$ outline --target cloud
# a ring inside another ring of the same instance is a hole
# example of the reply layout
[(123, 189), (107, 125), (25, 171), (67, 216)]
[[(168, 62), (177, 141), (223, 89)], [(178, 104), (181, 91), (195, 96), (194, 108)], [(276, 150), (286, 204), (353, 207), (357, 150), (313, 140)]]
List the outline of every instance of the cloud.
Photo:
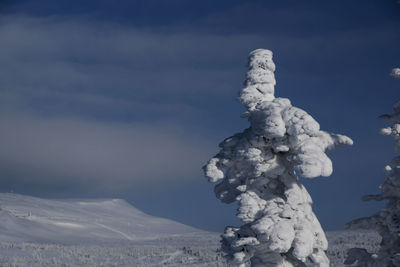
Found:
[[(133, 113), (148, 116), (148, 106), (152, 106), (151, 110), (154, 114), (154, 107), (164, 115), (176, 119), (186, 113), (164, 112), (171, 110), (171, 106), (186, 107), (194, 112), (199, 98), (228, 92), (233, 89), (229, 84), (232, 68), (240, 69), (243, 64), (231, 64), (230, 54), (222, 51), (208, 52), (208, 43), (227, 43), (222, 37), (214, 36), (197, 37), (190, 35), (177, 36), (173, 34), (167, 35), (161, 33), (145, 32), (115, 24), (102, 25), (87, 21), (64, 20), (59, 18), (47, 18), (43, 19), (24, 17), (4, 17), (0, 24), (0, 33), (5, 39), (0, 45), (0, 93), (3, 97), (3, 102), (20, 102), (20, 106), (30, 107), (32, 110), (58, 113), (63, 107), (63, 113), (68, 112), (85, 116), (99, 105), (99, 100), (107, 103), (108, 111), (117, 115), (121, 113)], [(217, 52), (220, 57), (214, 57)]]
[[(151, 101), (155, 96), (199, 94), (207, 93), (214, 96), (234, 90), (238, 90), (240, 86), (236, 82), (231, 84), (232, 76), (237, 75), (237, 82), (243, 79), (243, 68), (247, 52), (257, 47), (271, 48), (280, 62), (288, 62), (288, 67), (298, 70), (298, 65), (304, 63), (306, 71), (311, 65), (316, 65), (327, 60), (333, 65), (341, 60), (349, 60), (347, 56), (350, 52), (365, 53), (363, 44), (372, 40), (384, 47), (388, 41), (384, 38), (388, 30), (380, 28), (375, 31), (367, 30), (345, 31), (302, 37), (295, 37), (282, 34), (257, 34), (251, 33), (223, 34), (191, 32), (174, 32), (173, 26), (168, 32), (159, 28), (140, 29), (119, 24), (58, 17), (35, 18), (29, 17), (4, 17), (0, 20), (0, 32), (2, 39), (0, 46), (0, 87), (2, 91), (7, 90), (24, 94), (26, 98), (32, 95), (46, 95), (50, 92), (59, 91), (72, 95), (85, 94), (100, 94), (109, 97), (126, 99), (126, 97)], [(343, 57), (337, 58), (338, 50), (343, 50)], [(169, 101), (175, 101), (174, 96)]]
[(119, 25), (101, 25), (57, 18), (40, 19), (26, 17), (2, 18), (0, 26), (5, 42), (0, 45), (0, 124), (3, 130), (0, 134), (0, 164), (1, 188), (43, 192), (51, 190), (63, 191), (76, 189), (108, 192), (139, 191), (144, 187), (167, 187), (173, 184), (192, 181), (202, 176), (201, 167), (213, 151), (216, 143), (208, 140), (207, 130), (198, 131), (202, 126), (197, 123), (209, 113), (196, 108), (196, 101), (187, 103), (184, 99), (197, 91), (200, 97), (206, 95), (205, 91), (212, 92), (228, 73), (223, 67), (216, 70), (200, 67), (191, 61), (198, 57), (182, 48), (182, 56), (177, 53), (179, 43), (185, 38), (169, 37), (158, 34), (142, 32)]
[[(261, 47), (273, 49), (278, 67), (277, 76), (290, 72), (292, 76), (278, 82), (277, 95), (282, 95), (279, 86), (286, 81), (295, 81), (296, 86), (312, 79), (325, 79), (332, 74), (336, 80), (343, 75), (350, 75), (347, 69), (356, 67), (361, 74), (371, 56), (370, 50), (363, 45), (375, 39), (374, 45), (384, 47), (393, 42), (384, 38), (386, 31), (367, 32), (361, 30), (302, 37), (268, 34), (263, 35), (251, 33), (224, 34), (206, 33), (157, 28), (140, 29), (120, 24), (59, 17), (36, 18), (3, 16), (0, 20), (0, 114), (0, 124), (3, 129), (0, 133), (0, 171), (2, 188), (29, 185), (45, 188), (62, 186), (58, 190), (74, 187), (101, 190), (131, 190), (156, 183), (160, 185), (192, 180), (201, 176), (200, 166), (216, 151), (217, 140), (232, 132), (226, 133), (238, 119), (231, 112), (240, 107), (234, 100), (245, 74), (245, 59), (248, 51)], [(347, 55), (356, 52), (359, 59), (368, 54), (364, 61), (356, 61)], [(300, 93), (307, 96), (311, 89), (303, 87)]]
[(47, 119), (19, 114), (0, 118), (2, 129), (0, 133), (0, 171), (3, 181), (12, 178), (14, 184), (27, 182), (31, 179), (42, 187), (53, 186), (58, 184), (70, 187), (81, 186), (98, 190), (118, 191), (152, 185), (163, 186), (184, 181), (188, 182), (201, 175), (200, 167), (206, 160), (209, 155), (212, 145), (200, 137), (189, 134), (177, 126), (161, 124), (139, 124), (107, 123), (88, 121), (74, 118), (68, 119)]

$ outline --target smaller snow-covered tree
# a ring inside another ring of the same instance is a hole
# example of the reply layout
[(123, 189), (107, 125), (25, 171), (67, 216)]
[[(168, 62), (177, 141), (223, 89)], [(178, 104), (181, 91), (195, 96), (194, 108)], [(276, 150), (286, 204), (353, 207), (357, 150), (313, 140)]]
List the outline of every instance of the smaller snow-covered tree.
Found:
[[(391, 166), (387, 165), (384, 169), (388, 176), (380, 187), (381, 193), (377, 195), (368, 195), (363, 197), (363, 201), (374, 200), (388, 200), (388, 204), (376, 214), (370, 217), (362, 218), (353, 221), (347, 224), (347, 227), (351, 229), (371, 229), (375, 230), (381, 235), (382, 239), (378, 254), (371, 254), (364, 249), (356, 248), (348, 250), (348, 257), (345, 264), (356, 266), (392, 267), (396, 267), (400, 266), (400, 156), (393, 158)], [(396, 140), (395, 145), (395, 151), (400, 152), (400, 100), (394, 104), (394, 114), (390, 115), (382, 115), (380, 118), (392, 124), (390, 127), (381, 129), (381, 134), (393, 136)], [(400, 80), (400, 68), (394, 68), (390, 74), (395, 78)]]
[(258, 49), (250, 53), (245, 86), (240, 92), (238, 101), (248, 109), (243, 115), (251, 124), (249, 128), (226, 139), (220, 145), (221, 151), (204, 166), (204, 171), (210, 182), (219, 182), (214, 189), (217, 198), (226, 203), (239, 202), (237, 217), (245, 223), (240, 227), (226, 227), (225, 232), (222, 236), (222, 249), (232, 264), (243, 266), (322, 266), (329, 266), (329, 261), (324, 252), (327, 248), (327, 239), (316, 217), (312, 211), (312, 200), (304, 186), (299, 183), (297, 175), (307, 178), (330, 175), (332, 171), (332, 163), (324, 151), (340, 145), (350, 145), (353, 141), (346, 136), (328, 133), (320, 130), (319, 124), (303, 110), (292, 106), (288, 98), (275, 98), (274, 93), (275, 80), (274, 75), (275, 67), (270, 50)]

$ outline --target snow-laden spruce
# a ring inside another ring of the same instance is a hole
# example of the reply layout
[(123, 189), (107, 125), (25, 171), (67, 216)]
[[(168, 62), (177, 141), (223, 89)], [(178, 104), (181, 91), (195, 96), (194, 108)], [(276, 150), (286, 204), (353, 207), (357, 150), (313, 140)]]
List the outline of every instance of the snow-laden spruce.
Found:
[[(377, 195), (368, 195), (363, 197), (364, 201), (373, 200), (388, 200), (388, 204), (376, 214), (370, 217), (362, 218), (353, 221), (347, 224), (347, 227), (351, 229), (371, 229), (375, 230), (381, 235), (382, 239), (379, 252), (376, 254), (370, 254), (364, 249), (354, 248), (349, 251), (346, 264), (352, 264), (355, 266), (400, 266), (400, 156), (393, 157), (391, 166), (387, 165), (384, 169), (388, 176), (380, 187), (381, 193)], [(393, 105), (394, 114), (390, 115), (382, 115), (380, 118), (390, 123), (392, 126), (381, 129), (381, 134), (393, 136), (395, 140), (395, 151), (400, 153), (400, 100)], [(395, 78), (400, 79), (400, 68), (394, 68), (390, 74)]]
[(233, 265), (245, 266), (329, 266), (329, 260), (325, 254), (328, 244), (324, 233), (316, 217), (312, 211), (312, 199), (304, 187), (298, 181), (297, 175), (309, 178), (328, 176), (332, 173), (332, 163), (325, 153), (325, 149), (332, 149), (340, 145), (352, 145), (352, 140), (345, 136), (321, 131), (318, 123), (303, 110), (292, 106), (290, 100), (285, 98), (275, 98), (274, 93), (275, 79), (274, 75), (275, 67), (270, 50), (258, 49), (250, 53), (245, 86), (240, 92), (239, 101), (248, 109), (242, 116), (247, 117), (251, 124), (249, 128), (226, 139), (220, 145), (221, 151), (204, 166), (204, 171), (210, 182), (219, 182), (214, 189), (217, 198), (226, 203), (239, 202), (237, 217), (245, 223), (240, 227), (227, 227), (222, 237), (222, 248)]

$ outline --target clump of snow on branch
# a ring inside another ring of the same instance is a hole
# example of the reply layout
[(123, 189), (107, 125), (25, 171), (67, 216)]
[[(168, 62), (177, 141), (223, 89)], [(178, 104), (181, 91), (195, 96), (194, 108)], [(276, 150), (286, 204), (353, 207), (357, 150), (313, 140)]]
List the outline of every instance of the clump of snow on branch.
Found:
[(400, 79), (400, 68), (396, 68), (392, 69), (392, 70), (390, 74), (391, 76), (397, 79)]
[(319, 123), (303, 110), (291, 105), (290, 99), (274, 97), (275, 79), (274, 75), (275, 67), (270, 50), (258, 49), (250, 52), (245, 87), (240, 92), (238, 101), (248, 109), (242, 116), (248, 118), (251, 127), (224, 140), (220, 145), (221, 151), (204, 166), (204, 171), (210, 182), (218, 182), (214, 190), (217, 198), (226, 203), (239, 202), (237, 217), (245, 223), (240, 227), (227, 227), (222, 237), (222, 249), (233, 264), (244, 266), (251, 264), (253, 266), (299, 266), (303, 264), (310, 266), (329, 266), (329, 261), (325, 254), (328, 244), (324, 233), (316, 217), (312, 211), (312, 199), (304, 187), (298, 181), (297, 175), (308, 178), (328, 176), (332, 173), (332, 162), (325, 153), (325, 149), (332, 149), (338, 146), (352, 144), (352, 140), (345, 136), (321, 131)]
[[(384, 208), (374, 215), (370, 217), (362, 218), (353, 221), (347, 224), (347, 227), (351, 229), (372, 229), (377, 231), (382, 237), (379, 253), (375, 254), (371, 254), (361, 249), (356, 248), (349, 251), (346, 263), (358, 266), (400, 266), (400, 156), (392, 158), (392, 164), (385, 166), (384, 170), (387, 174), (386, 180), (380, 185), (381, 193), (377, 195), (368, 195), (363, 197), (363, 201), (372, 200), (388, 200), (388, 204)], [(390, 115), (383, 115), (379, 117), (392, 125), (382, 129), (380, 134), (392, 136), (395, 140), (394, 150), (400, 152), (400, 101), (397, 101), (393, 107), (394, 113)], [(395, 68), (390, 75), (399, 79), (400, 77), (400, 68)], [(367, 263), (364, 262), (368, 259)]]

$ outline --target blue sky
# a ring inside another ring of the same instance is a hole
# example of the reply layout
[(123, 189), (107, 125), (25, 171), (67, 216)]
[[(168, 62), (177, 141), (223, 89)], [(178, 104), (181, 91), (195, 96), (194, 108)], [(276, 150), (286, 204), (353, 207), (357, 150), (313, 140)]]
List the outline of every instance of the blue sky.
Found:
[(290, 98), (292, 104), (305, 110), (320, 123), (322, 129), (350, 136), (355, 142), (354, 146), (338, 149), (329, 153), (335, 166), (332, 177), (303, 180), (314, 200), (314, 210), (326, 230), (341, 229), (348, 220), (374, 213), (383, 204), (371, 202), (363, 203), (360, 199), (363, 194), (378, 193), (378, 186), (384, 179), (383, 168), (393, 156), (393, 140), (377, 133), (385, 124), (376, 118), (381, 114), (391, 112), (391, 106), (399, 97), (400, 83), (388, 76), (391, 69), (400, 65), (400, 5), (393, 0), (373, 1), (177, 1), (82, 1), (5, 1), (0, 3), (0, 121), (2, 128), (0, 135), (0, 191), (21, 193), (52, 198), (75, 197), (122, 197), (149, 214), (171, 218), (199, 228), (220, 232), (225, 225), (238, 223), (234, 217), (236, 207), (222, 204), (213, 196), (213, 186), (203, 178), (201, 168), (218, 150), (218, 143), (225, 138), (246, 128), (249, 122), (239, 117), (243, 109), (236, 101), (237, 92), (242, 86), (246, 71), (247, 54), (255, 48), (267, 48), (274, 52), (277, 79), (276, 96)]

